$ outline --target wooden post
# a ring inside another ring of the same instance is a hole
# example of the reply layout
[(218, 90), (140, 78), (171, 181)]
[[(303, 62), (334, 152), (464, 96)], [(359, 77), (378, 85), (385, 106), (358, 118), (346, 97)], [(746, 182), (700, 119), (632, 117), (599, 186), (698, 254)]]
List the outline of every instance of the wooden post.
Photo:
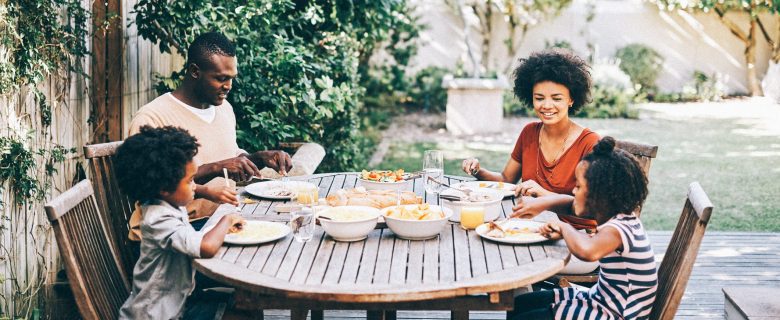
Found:
[(92, 109), (93, 115), (92, 119), (93, 143), (99, 143), (122, 140), (122, 101), (123, 31), (121, 23), (122, 5), (121, 0), (95, 0), (92, 7), (94, 35), (92, 41)]

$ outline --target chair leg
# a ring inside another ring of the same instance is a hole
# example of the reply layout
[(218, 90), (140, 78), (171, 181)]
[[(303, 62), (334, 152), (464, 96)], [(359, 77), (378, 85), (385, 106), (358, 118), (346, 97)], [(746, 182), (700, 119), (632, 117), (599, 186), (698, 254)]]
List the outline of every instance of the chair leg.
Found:
[(306, 320), (307, 318), (308, 313), (309, 309), (301, 309), (297, 308), (295, 309), (291, 309), (291, 320)]
[(384, 320), (386, 315), (384, 310), (367, 310), (367, 320)]
[(397, 318), (397, 311), (395, 310), (385, 310), (384, 313), (384, 319), (387, 320), (396, 320)]
[(451, 320), (468, 320), (469, 318), (469, 311), (465, 310), (454, 310), (452, 311), (451, 312)]
[(311, 310), (311, 320), (324, 320), (324, 311), (322, 310)]

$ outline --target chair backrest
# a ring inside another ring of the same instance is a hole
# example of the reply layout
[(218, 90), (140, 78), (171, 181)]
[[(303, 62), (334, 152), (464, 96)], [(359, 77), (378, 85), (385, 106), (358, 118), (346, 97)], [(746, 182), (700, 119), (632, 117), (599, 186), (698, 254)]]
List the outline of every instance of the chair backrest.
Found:
[(681, 215), (658, 271), (658, 288), (650, 319), (673, 319), (678, 308), (686, 287), (699, 250), (700, 245), (713, 209), (712, 204), (698, 182), (693, 182), (688, 189), (688, 196)]
[[(652, 159), (656, 158), (658, 147), (659, 146), (649, 145), (619, 140), (616, 140), (616, 147), (617, 147), (635, 156), (638, 160), (641, 168), (645, 175), (649, 180), (649, 172)], [(642, 208), (641, 206), (633, 213), (637, 216), (641, 215)]]
[(117, 319), (120, 308), (129, 295), (130, 287), (127, 277), (119, 263), (118, 257), (110, 242), (101, 217), (90, 180), (84, 180), (46, 204), (45, 209), (52, 226), (67, 274), (69, 283), (82, 318), (89, 320), (94, 319)]
[(134, 266), (138, 258), (138, 253), (128, 236), (130, 218), (134, 209), (133, 203), (120, 189), (115, 174), (113, 160), (117, 149), (123, 141), (113, 142), (84, 146), (85, 158), (89, 164), (91, 177), (96, 199), (106, 225), (106, 229), (113, 244), (117, 251), (126, 274), (131, 277)]

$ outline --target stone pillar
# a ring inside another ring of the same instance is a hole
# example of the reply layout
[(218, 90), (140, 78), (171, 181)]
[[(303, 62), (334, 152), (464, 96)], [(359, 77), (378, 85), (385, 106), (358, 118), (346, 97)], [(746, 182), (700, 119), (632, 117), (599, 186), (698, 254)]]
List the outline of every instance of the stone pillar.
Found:
[(503, 118), (503, 95), (509, 86), (505, 78), (491, 79), (461, 78), (454, 78), (450, 75), (444, 77), (442, 85), (448, 92), (446, 111), (446, 129), (454, 135), (461, 135), (500, 132)]

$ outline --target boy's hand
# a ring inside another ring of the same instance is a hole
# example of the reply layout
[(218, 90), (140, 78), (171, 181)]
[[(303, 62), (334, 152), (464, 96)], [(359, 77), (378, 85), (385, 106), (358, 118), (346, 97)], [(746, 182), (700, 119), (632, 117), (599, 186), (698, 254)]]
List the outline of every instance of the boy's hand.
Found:
[(229, 223), (230, 227), (228, 231), (229, 234), (234, 233), (240, 232), (243, 228), (246, 223), (244, 219), (238, 214), (234, 213), (223, 216), (226, 220), (227, 218)]
[(204, 198), (217, 203), (223, 204), (227, 203), (235, 206), (239, 206), (237, 195), (237, 193), (234, 188), (226, 186), (215, 187), (213, 186), (211, 187), (207, 187), (203, 192), (203, 196)]
[(563, 238), (561, 231), (560, 221), (552, 221), (547, 223), (539, 229), (540, 234), (545, 237), (552, 240), (557, 240)]

